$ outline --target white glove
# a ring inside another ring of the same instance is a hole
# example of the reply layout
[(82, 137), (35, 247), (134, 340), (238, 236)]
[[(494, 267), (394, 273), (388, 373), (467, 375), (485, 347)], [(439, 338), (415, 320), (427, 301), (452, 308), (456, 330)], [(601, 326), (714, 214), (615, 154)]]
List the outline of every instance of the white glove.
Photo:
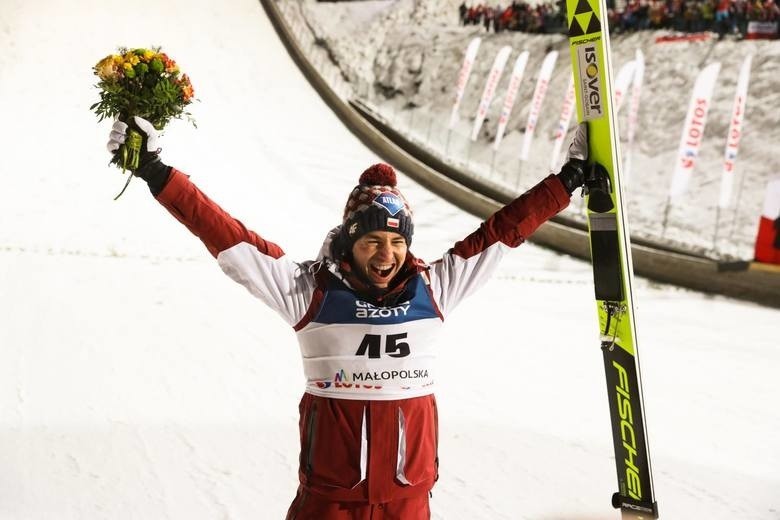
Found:
[(572, 159), (578, 159), (583, 161), (587, 161), (589, 152), (588, 141), (588, 128), (587, 123), (583, 122), (578, 124), (576, 131), (568, 150), (567, 156), (567, 160)]
[[(140, 130), (146, 144), (146, 151), (151, 152), (158, 152), (158, 147), (159, 133), (149, 121), (137, 116), (133, 116), (135, 125)], [(107, 144), (107, 148), (110, 153), (115, 153), (121, 145), (125, 143), (128, 124), (117, 119), (113, 125), (109, 136), (109, 140)]]
[(588, 124), (583, 122), (578, 125), (568, 151), (566, 161), (557, 175), (570, 195), (578, 188), (582, 187), (585, 183), (586, 171), (586, 161), (589, 155), (588, 140)]

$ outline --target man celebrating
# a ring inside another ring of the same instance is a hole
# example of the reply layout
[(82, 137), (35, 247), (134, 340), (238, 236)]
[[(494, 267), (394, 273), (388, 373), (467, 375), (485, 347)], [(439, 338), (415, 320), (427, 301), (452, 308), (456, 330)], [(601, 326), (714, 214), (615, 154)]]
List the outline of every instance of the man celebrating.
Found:
[[(414, 230), (412, 209), (398, 188), (395, 172), (388, 164), (375, 164), (363, 172), (347, 199), (341, 224), (330, 232), (316, 260), (301, 263), (290, 260), (279, 246), (263, 239), (214, 203), (179, 171), (163, 164), (159, 156), (157, 132), (148, 121), (135, 117), (133, 123), (144, 137), (139, 168), (133, 173), (145, 180), (156, 199), (206, 245), (224, 272), (273, 309), (293, 328), (299, 340), (306, 384), (300, 407), (300, 443), (299, 488), (287, 514), (287, 520), (430, 519), (429, 494), (438, 476), (438, 419), (434, 394), (436, 337), (443, 321), (458, 304), (487, 280), (509, 249), (518, 246), (542, 224), (567, 206), (574, 190), (583, 185), (587, 143), (587, 126), (580, 124), (569, 152), (569, 159), (558, 175), (551, 175), (491, 216), (477, 229), (430, 265), (409, 252)], [(126, 139), (127, 123), (116, 121), (107, 148), (114, 153)]]

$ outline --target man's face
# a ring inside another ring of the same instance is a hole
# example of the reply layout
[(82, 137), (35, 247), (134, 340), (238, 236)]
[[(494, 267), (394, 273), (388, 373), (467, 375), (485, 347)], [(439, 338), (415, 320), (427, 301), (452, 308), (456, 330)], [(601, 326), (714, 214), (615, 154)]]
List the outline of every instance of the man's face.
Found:
[(378, 288), (385, 288), (402, 267), (407, 253), (407, 244), (405, 238), (398, 233), (385, 231), (372, 231), (359, 238), (352, 246), (353, 266), (365, 274), (370, 281)]

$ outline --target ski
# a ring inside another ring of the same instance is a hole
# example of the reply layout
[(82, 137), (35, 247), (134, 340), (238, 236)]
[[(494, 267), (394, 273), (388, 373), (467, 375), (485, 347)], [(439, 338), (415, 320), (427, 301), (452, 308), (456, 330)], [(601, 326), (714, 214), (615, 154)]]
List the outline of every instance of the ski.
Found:
[(590, 150), (586, 199), (589, 235), (600, 337), (605, 369), (618, 484), (618, 491), (612, 495), (612, 506), (621, 509), (621, 520), (646, 520), (659, 517), (654, 492), (645, 418), (632, 293), (633, 272), (628, 224), (624, 210), (620, 179), (620, 146), (613, 94), (609, 35), (606, 17), (606, 0), (566, 0), (569, 42), (575, 88), (578, 120), (588, 122)]

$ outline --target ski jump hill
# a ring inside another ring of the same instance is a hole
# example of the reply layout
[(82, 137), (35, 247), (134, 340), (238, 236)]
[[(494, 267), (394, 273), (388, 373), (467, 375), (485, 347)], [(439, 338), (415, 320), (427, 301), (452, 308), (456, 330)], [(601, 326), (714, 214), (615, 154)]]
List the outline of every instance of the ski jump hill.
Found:
[[(484, 219), (515, 197), (508, 190), (486, 183), (447, 163), (412, 141), (396, 130), (378, 114), (355, 98), (346, 98), (336, 92), (302, 50), (290, 26), (274, 0), (260, 0), (277, 33), (294, 61), (313, 87), (349, 130), (374, 152), (430, 190), (461, 208)], [(724, 263), (659, 244), (632, 238), (632, 253), (635, 273), (658, 282), (667, 283), (703, 292), (745, 300), (773, 307), (780, 307), (780, 267), (748, 261)], [(529, 240), (562, 253), (589, 260), (590, 256), (587, 231), (581, 222), (562, 216), (557, 216), (537, 230)]]

